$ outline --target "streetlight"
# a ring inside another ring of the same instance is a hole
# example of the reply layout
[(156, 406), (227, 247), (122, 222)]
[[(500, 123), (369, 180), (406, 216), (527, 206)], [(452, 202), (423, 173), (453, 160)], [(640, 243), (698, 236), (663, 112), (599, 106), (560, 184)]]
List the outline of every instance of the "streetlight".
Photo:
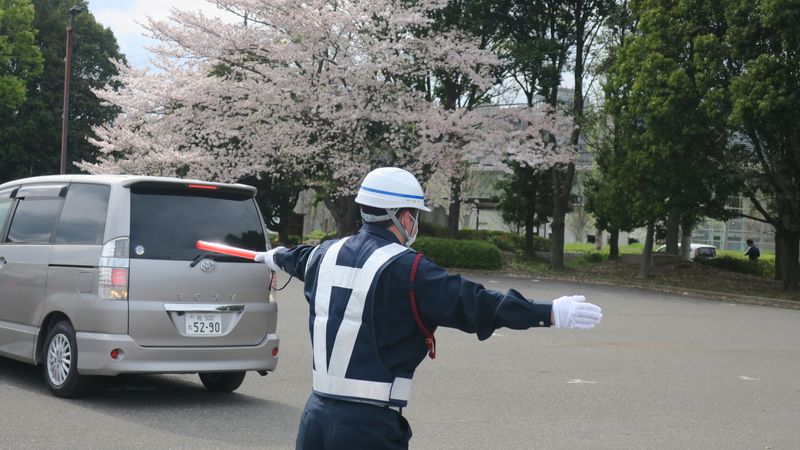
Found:
[(71, 73), (71, 61), (72, 39), (72, 34), (75, 16), (84, 11), (81, 6), (76, 5), (69, 9), (69, 22), (66, 31), (66, 49), (65, 70), (64, 93), (62, 120), (61, 153), (60, 154), (60, 174), (65, 174), (66, 170), (66, 154), (69, 108), (69, 96)]

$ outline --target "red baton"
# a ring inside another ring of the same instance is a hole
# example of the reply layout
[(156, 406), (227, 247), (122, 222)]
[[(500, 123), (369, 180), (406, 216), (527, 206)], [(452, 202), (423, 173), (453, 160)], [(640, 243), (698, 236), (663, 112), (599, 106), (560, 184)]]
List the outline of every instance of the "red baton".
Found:
[(222, 244), (214, 243), (198, 240), (195, 247), (199, 250), (213, 252), (242, 258), (251, 260), (255, 259), (257, 252), (243, 249)]

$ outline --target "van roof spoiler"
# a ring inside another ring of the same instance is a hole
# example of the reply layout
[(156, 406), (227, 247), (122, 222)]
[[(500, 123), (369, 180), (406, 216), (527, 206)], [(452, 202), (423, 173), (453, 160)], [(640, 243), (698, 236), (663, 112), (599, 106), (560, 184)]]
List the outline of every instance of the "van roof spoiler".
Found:
[(122, 186), (130, 188), (132, 187), (143, 188), (166, 188), (182, 190), (182, 189), (191, 190), (201, 190), (218, 191), (223, 193), (236, 194), (242, 195), (246, 193), (249, 196), (255, 196), (257, 189), (252, 186), (241, 184), (231, 184), (184, 179), (160, 178), (147, 178), (145, 179), (133, 179), (122, 182)]

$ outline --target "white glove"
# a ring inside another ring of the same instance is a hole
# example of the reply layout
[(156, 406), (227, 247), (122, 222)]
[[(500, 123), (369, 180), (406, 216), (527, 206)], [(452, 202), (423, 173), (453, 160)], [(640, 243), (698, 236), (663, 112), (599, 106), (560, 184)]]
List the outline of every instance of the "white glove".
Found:
[(275, 272), (281, 269), (276, 263), (274, 259), (275, 252), (276, 253), (287, 249), (284, 247), (277, 247), (265, 252), (260, 252), (256, 254), (255, 261), (258, 262), (264, 262), (268, 267), (271, 271)]
[(596, 305), (585, 302), (585, 297), (580, 295), (561, 297), (553, 301), (552, 308), (555, 328), (569, 328), (590, 329), (600, 322), (603, 316), (601, 312), (601, 308)]

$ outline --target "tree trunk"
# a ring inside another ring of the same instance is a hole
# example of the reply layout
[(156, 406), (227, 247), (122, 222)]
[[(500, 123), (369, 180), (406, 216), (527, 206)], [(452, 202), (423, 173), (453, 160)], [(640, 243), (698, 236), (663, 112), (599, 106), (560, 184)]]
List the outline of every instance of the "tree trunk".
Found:
[(598, 252), (602, 250), (603, 244), (603, 230), (597, 226), (595, 236), (595, 250), (598, 251)]
[(679, 247), (679, 226), (680, 224), (678, 214), (673, 211), (668, 214), (666, 222), (666, 253), (674, 255), (680, 254)]
[[(558, 167), (553, 167), (553, 207), (551, 269), (556, 270), (564, 270), (565, 216), (569, 208), (569, 202), (575, 170), (575, 163), (569, 163), (562, 179), (561, 172)], [(578, 2), (573, 4), (575, 8), (573, 12), (576, 26), (574, 30), (575, 56), (573, 71), (574, 86), (573, 95), (573, 121), (574, 125), (570, 141), (571, 145), (578, 151), (579, 145), (584, 103), (583, 87), (584, 67), (585, 22), (582, 18), (582, 4)], [(555, 95), (557, 100), (557, 85)], [(558, 106), (555, 101), (552, 106)]]
[(691, 236), (693, 228), (693, 224), (689, 222), (684, 221), (681, 225), (681, 243), (680, 254), (682, 259), (687, 261), (691, 260)]
[(326, 206), (333, 217), (336, 224), (337, 234), (340, 238), (354, 234), (357, 230), (356, 218), (357, 208), (354, 195), (349, 195), (340, 197), (332, 198), (326, 196), (324, 200)]
[(775, 280), (783, 280), (783, 234), (782, 227), (773, 225), (775, 228)]
[(454, 239), (458, 237), (458, 233), (460, 220), (461, 198), (461, 186), (462, 180), (455, 178), (451, 178), (451, 194), (449, 206), (448, 225), (448, 237)]
[(551, 257), (551, 269), (556, 270), (564, 270), (564, 264), (565, 224), (565, 218), (569, 205), (569, 200), (575, 171), (575, 167), (574, 163), (569, 163), (562, 177), (562, 171), (555, 167), (552, 169), (553, 191), (553, 215), (551, 227), (551, 238), (552, 242)]
[(783, 261), (783, 289), (792, 292), (798, 291), (798, 282), (800, 266), (798, 259), (800, 255), (800, 232), (792, 230), (783, 230), (782, 235), (783, 247), (782, 251)]
[(655, 221), (650, 221), (647, 225), (647, 229), (644, 249), (643, 250), (640, 272), (638, 277), (644, 279), (649, 278), (651, 274), (653, 246), (655, 230)]
[(619, 259), (619, 237), (620, 231), (618, 228), (614, 228), (609, 231), (609, 259)]
[(534, 258), (534, 219), (536, 203), (536, 182), (535, 177), (530, 174), (526, 174), (527, 186), (525, 221), (525, 253), (528, 258)]
[(280, 223), (279, 223), (277, 231), (278, 233), (278, 238), (280, 242), (287, 243), (289, 239), (288, 229), (288, 225), (287, 221), (282, 219)]

